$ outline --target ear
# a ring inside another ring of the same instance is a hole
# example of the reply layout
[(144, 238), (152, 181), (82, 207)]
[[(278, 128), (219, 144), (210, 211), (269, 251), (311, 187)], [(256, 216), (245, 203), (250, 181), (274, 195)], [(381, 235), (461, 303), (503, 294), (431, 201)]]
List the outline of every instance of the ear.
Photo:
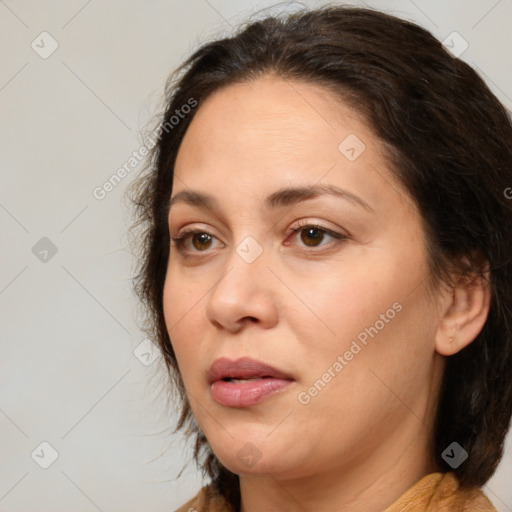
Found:
[(435, 338), (435, 350), (442, 355), (449, 356), (458, 352), (471, 343), (481, 331), (487, 319), (489, 311), (491, 298), (491, 292), (488, 280), (488, 270), (481, 276), (476, 275), (461, 277), (455, 285), (450, 287), (450, 291), (446, 292), (442, 308), (442, 317)]

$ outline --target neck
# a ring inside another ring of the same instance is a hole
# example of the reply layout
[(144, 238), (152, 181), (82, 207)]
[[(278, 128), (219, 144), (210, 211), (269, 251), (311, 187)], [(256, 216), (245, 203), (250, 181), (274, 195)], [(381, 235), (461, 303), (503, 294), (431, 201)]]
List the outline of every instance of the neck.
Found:
[(423, 426), (418, 434), (418, 419), (411, 415), (409, 423), (400, 427), (386, 446), (372, 447), (371, 453), (362, 455), (360, 461), (351, 461), (349, 465), (340, 465), (327, 468), (323, 471), (308, 472), (306, 468), (302, 468), (303, 474), (294, 478), (283, 478), (270, 472), (260, 475), (240, 475), (241, 505), (241, 512), (276, 512), (284, 510), (292, 512), (301, 512), (319, 510), (329, 510), (359, 512), (381, 512), (392, 504), (406, 491), (425, 475), (440, 470), (429, 459), (428, 455), (431, 451), (428, 429)]

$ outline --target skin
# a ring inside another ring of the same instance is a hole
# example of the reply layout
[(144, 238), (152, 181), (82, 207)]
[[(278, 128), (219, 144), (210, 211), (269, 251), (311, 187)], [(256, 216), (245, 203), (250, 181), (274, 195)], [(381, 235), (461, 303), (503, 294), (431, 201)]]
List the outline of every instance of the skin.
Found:
[[(378, 139), (357, 112), (318, 86), (266, 76), (253, 82), (231, 85), (213, 94), (201, 105), (185, 135), (177, 157), (172, 197), (184, 190), (193, 189), (213, 196), (219, 203), (216, 210), (177, 202), (169, 213), (169, 230), (174, 239), (184, 227), (207, 231), (212, 237), (208, 242), (190, 236), (181, 250), (172, 242), (164, 292), (165, 319), (194, 416), (220, 461), (240, 478), (243, 512), (290, 510), (382, 511), (425, 474), (438, 470), (429, 460), (433, 419), (446, 358), (471, 342), (482, 328), (488, 313), (490, 291), (480, 280), (466, 281), (451, 287), (430, 288), (424, 230), (418, 210), (402, 186), (396, 181)], [(208, 368), (219, 356), (234, 359), (245, 356), (255, 358), (288, 373), (295, 380), (288, 388), (249, 408), (228, 408), (213, 401), (207, 379)], [(263, 206), (264, 198), (285, 186), (336, 185), (368, 203), (370, 210), (343, 198), (327, 195), (274, 209)], [(359, 334), (384, 316), (389, 320), (349, 362), (307, 404), (299, 403), (298, 394), (308, 390), (349, 348)], [(287, 232), (298, 225), (313, 223), (347, 236), (343, 241), (319, 233), (308, 247), (307, 228), (292, 235)], [(355, 134), (365, 145), (364, 151), (352, 162), (337, 148), (349, 134)], [(262, 253), (250, 264), (235, 249), (249, 235), (261, 246)], [(237, 454), (242, 448), (253, 452), (258, 462), (250, 466)], [(402, 309), (390, 320), (385, 313), (398, 302)]]

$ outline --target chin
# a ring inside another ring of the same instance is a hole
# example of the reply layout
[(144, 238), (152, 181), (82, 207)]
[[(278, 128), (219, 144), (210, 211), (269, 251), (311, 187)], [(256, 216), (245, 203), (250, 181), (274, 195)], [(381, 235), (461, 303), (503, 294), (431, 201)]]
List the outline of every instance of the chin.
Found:
[(269, 473), (273, 475), (280, 474), (284, 471), (290, 471), (290, 460), (286, 461), (286, 467), (283, 467), (283, 461), (277, 462), (283, 456), (266, 456), (248, 443), (235, 453), (221, 454), (218, 457), (222, 464), (230, 471), (238, 475), (268, 475)]
[(211, 444), (213, 451), (222, 464), (230, 471), (235, 474), (268, 475), (292, 475), (303, 463), (305, 458), (285, 445), (279, 436), (272, 440), (266, 438), (268, 432), (260, 437), (254, 435), (225, 442), (221, 445)]

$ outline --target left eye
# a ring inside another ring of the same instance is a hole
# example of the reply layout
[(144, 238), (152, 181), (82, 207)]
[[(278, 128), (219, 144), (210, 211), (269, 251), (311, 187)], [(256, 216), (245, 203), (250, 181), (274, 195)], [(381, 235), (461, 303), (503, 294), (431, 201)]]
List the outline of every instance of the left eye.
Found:
[(315, 247), (320, 246), (323, 241), (324, 241), (326, 236), (330, 237), (334, 239), (342, 240), (348, 238), (341, 234), (322, 227), (318, 225), (307, 225), (305, 226), (301, 226), (292, 230), (292, 234), (295, 235), (300, 234), (300, 238), (304, 245), (308, 247)]

